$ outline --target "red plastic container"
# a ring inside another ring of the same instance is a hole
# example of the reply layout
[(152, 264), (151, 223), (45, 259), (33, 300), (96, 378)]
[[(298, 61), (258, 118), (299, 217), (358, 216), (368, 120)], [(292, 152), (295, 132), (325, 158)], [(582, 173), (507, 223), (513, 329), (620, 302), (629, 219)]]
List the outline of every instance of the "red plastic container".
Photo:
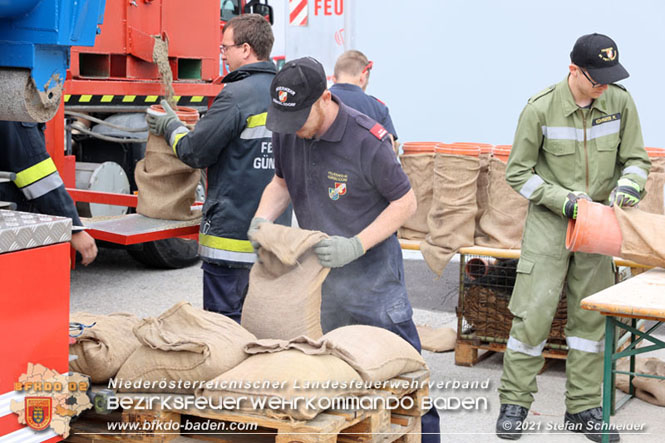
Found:
[(482, 155), (486, 154), (490, 154), (494, 145), (485, 143), (462, 142), (456, 142), (453, 144), (458, 145), (476, 146), (480, 148), (480, 154)]
[(436, 146), (435, 151), (437, 153), (443, 154), (462, 155), (477, 157), (480, 155), (480, 147), (476, 145), (471, 145), (464, 143), (459, 143), (443, 144), (441, 143)]
[(510, 153), (512, 146), (513, 145), (498, 145), (493, 147), (492, 152), (492, 157), (497, 159), (505, 163), (507, 163)]
[(435, 147), (439, 142), (407, 142), (401, 145), (405, 155), (414, 154), (418, 154), (435, 153)]
[[(181, 121), (186, 124), (193, 125), (199, 120), (199, 114), (197, 110), (189, 107), (177, 106), (174, 110), (176, 114)], [(164, 108), (160, 105), (151, 105), (147, 112), (156, 115), (164, 115), (165, 113)]]

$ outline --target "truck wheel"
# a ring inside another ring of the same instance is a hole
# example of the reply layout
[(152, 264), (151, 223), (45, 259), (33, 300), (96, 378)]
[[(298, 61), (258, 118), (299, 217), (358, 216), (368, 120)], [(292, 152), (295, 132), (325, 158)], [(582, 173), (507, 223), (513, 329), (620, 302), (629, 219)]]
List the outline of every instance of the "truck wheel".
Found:
[(168, 269), (175, 269), (190, 266), (199, 261), (198, 252), (198, 244), (196, 240), (188, 240), (176, 238), (169, 238), (167, 239), (143, 243), (135, 246), (128, 249), (129, 254), (136, 260), (149, 267)]

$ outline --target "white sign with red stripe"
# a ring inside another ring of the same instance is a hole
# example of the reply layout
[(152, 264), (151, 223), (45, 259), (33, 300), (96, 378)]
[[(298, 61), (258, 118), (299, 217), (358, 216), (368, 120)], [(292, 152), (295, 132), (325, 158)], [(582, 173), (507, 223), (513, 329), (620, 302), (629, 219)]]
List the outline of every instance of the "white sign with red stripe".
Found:
[(308, 22), (308, 0), (289, 0), (289, 25), (294, 26), (307, 26)]

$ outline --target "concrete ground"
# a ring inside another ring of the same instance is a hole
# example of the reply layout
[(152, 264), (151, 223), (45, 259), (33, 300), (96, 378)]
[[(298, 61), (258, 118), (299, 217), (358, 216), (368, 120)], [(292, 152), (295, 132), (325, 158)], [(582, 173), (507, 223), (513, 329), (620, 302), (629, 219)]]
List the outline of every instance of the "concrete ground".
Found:
[[(86, 268), (80, 267), (71, 273), (71, 312), (84, 311), (97, 313), (130, 312), (140, 317), (157, 316), (180, 300), (186, 300), (198, 307), (202, 306), (201, 270), (199, 265), (177, 270), (160, 270), (148, 269), (134, 261), (122, 250), (102, 249), (96, 262)], [(431, 370), (431, 380), (437, 382), (449, 382), (449, 389), (432, 389), (431, 396), (449, 409), (440, 409), (442, 442), (502, 441), (493, 434), (499, 407), (497, 389), (502, 369), (502, 354), (495, 354), (471, 368), (454, 365), (454, 353), (431, 353), (424, 350), (423, 354)], [(416, 324), (456, 327), (454, 310), (457, 303), (457, 284), (459, 277), (459, 265), (455, 261), (450, 263), (441, 279), (437, 280), (417, 252), (405, 251), (405, 273)], [(588, 441), (582, 434), (555, 433), (554, 429), (562, 424), (564, 415), (565, 365), (563, 361), (555, 361), (538, 378), (539, 391), (528, 418), (533, 431), (527, 432), (520, 441), (531, 442), (583, 442)], [(665, 433), (665, 409), (634, 398), (612, 418), (612, 423), (640, 430), (636, 432), (622, 432), (622, 442), (661, 442)], [(468, 410), (454, 409), (456, 399), (471, 398), (479, 407)], [(487, 388), (452, 388), (453, 382), (487, 382)], [(647, 354), (665, 360), (665, 351)], [(617, 391), (617, 397), (621, 398), (624, 394)]]

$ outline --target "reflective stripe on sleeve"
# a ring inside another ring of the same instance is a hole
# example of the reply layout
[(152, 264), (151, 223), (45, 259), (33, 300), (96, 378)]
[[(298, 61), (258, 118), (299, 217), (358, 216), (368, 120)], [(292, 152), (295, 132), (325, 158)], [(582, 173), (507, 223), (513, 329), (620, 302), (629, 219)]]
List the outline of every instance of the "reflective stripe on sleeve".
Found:
[(64, 184), (61, 178), (57, 172), (56, 172), (36, 182), (22, 188), (20, 188), (27, 200), (31, 200), (35, 199), (44, 195), (51, 191), (56, 189)]
[(267, 112), (263, 113), (249, 116), (247, 120), (246, 128), (241, 132), (240, 137), (242, 139), (254, 139), (269, 138), (272, 136), (272, 132), (265, 127), (267, 116)]
[(53, 161), (50, 157), (36, 164), (17, 173), (14, 182), (18, 188), (22, 188), (31, 184), (57, 171)]
[(511, 336), (510, 336), (507, 344), (507, 348), (512, 350), (518, 352), (532, 356), (537, 357), (541, 355), (543, 350), (546, 343), (546, 339), (541, 344), (535, 346), (531, 346), (518, 340)]
[(637, 166), (630, 166), (625, 168), (624, 168), (622, 172), (622, 175), (633, 174), (637, 175), (645, 179), (648, 177), (646, 172), (641, 168)]
[(594, 341), (578, 337), (572, 337), (566, 337), (566, 342), (569, 348), (581, 351), (592, 353), (604, 353), (604, 341)]
[(533, 194), (538, 187), (544, 183), (544, 181), (541, 177), (537, 175), (533, 175), (523, 186), (520, 191), (521, 195), (528, 199), (530, 199)]
[(176, 146), (180, 139), (182, 138), (190, 132), (185, 126), (180, 126), (177, 128), (171, 133), (169, 143), (173, 150), (177, 157), (177, 155)]

